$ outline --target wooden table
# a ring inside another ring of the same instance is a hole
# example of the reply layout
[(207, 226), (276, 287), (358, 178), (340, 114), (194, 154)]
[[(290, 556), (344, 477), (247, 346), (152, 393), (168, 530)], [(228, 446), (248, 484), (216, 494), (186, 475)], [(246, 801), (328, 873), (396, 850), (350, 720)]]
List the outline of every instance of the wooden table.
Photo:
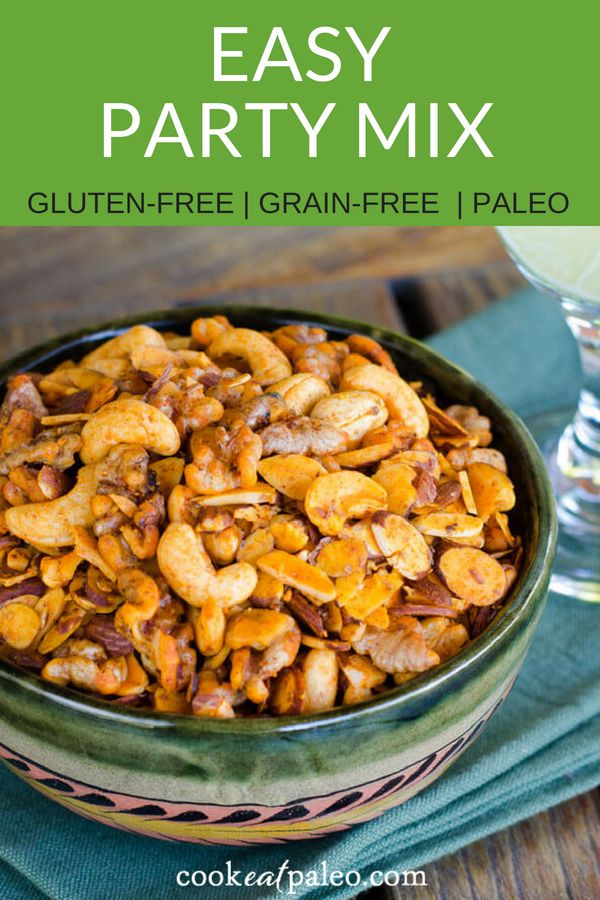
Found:
[[(388, 326), (421, 337), (463, 318), (523, 283), (491, 229), (483, 228), (233, 228), (229, 229), (161, 228), (51, 228), (9, 229), (0, 229), (0, 359), (66, 330), (137, 311), (167, 307), (174, 304), (227, 299), (236, 291), (236, 302), (325, 310)], [(590, 792), (425, 867), (428, 888), (369, 892), (369, 900), (418, 896), (430, 900), (589, 900), (600, 895), (600, 806), (597, 793)]]

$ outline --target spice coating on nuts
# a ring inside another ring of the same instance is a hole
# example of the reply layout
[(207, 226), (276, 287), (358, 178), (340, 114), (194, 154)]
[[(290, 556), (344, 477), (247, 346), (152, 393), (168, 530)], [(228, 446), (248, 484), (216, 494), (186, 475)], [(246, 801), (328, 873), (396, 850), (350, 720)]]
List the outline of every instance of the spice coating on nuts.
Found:
[(400, 375), (393, 357), (373, 339), (358, 334), (336, 342), (321, 328), (289, 324), (269, 334), (233, 326), (223, 315), (193, 321), (189, 335), (162, 334), (146, 325), (136, 325), (77, 360), (61, 363), (53, 372), (18, 374), (11, 379), (0, 412), (0, 656), (52, 683), (92, 693), (109, 702), (170, 713), (216, 718), (301, 715), (362, 702), (417, 677), (460, 652), (491, 621), (509, 597), (522, 557), (521, 538), (511, 532), (510, 513), (518, 501), (505, 457), (493, 444), (493, 423), (472, 406), (447, 405)]

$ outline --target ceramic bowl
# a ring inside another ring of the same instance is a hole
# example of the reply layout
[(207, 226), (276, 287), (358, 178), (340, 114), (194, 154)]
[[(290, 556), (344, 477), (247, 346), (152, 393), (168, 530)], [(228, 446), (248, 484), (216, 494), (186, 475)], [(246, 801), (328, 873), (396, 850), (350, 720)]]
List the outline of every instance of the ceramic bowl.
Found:
[(458, 656), (410, 682), (361, 705), (295, 718), (214, 720), (139, 711), (92, 698), (74, 690), (56, 687), (0, 661), (0, 754), (10, 769), (45, 795), (85, 817), (143, 835), (188, 842), (232, 844), (273, 843), (312, 838), (368, 820), (411, 797), (437, 779), (477, 737), (508, 694), (524, 658), (545, 603), (555, 540), (554, 503), (545, 468), (537, 447), (518, 417), (471, 377), (417, 341), (379, 328), (315, 314), (266, 309), (203, 307), (140, 315), (102, 328), (72, 334), (19, 356), (0, 369), (1, 379), (22, 368), (47, 369), (66, 357), (77, 358), (120, 330), (142, 321), (161, 329), (185, 329), (196, 316), (225, 313), (236, 324), (265, 330), (301, 320), (324, 326), (336, 339), (358, 330), (379, 340), (393, 356), (401, 371), (434, 386), (441, 399), (474, 405), (492, 418), (497, 444), (507, 457), (518, 496), (515, 528), (524, 538), (523, 566), (508, 603), (489, 628)]

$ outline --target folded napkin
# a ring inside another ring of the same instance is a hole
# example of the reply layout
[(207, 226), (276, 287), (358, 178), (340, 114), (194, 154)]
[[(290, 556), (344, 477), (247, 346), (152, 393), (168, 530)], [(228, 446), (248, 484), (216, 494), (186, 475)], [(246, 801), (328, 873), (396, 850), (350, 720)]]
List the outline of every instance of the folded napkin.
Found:
[[(594, 786), (600, 779), (600, 655), (596, 647), (600, 630), (600, 607), (551, 596), (527, 660), (510, 696), (479, 738), (440, 780), (412, 800), (372, 822), (325, 839), (274, 847), (243, 849), (170, 844), (119, 832), (80, 818), (48, 801), (0, 766), (0, 896), (18, 900), (46, 897), (62, 900), (103, 900), (108, 895), (117, 900), (181, 897), (185, 892), (174, 881), (178, 870), (223, 870), (227, 860), (244, 873), (274, 871), (287, 859), (291, 868), (308, 872), (326, 863), (329, 869), (358, 870), (364, 878), (375, 870), (423, 869), (435, 859)], [(529, 289), (505, 300), (431, 340), (431, 345), (470, 371), (523, 415), (576, 400), (579, 377), (577, 351), (557, 305)], [(202, 888), (202, 895), (217, 900), (283, 896), (265, 887)], [(358, 893), (359, 887), (298, 887), (295, 896), (344, 898)]]

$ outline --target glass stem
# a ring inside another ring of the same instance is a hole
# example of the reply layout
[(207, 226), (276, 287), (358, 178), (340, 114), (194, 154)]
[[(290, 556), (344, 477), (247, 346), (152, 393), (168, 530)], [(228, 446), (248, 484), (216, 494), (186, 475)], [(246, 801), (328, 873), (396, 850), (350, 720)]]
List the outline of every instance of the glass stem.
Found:
[(559, 446), (558, 463), (563, 474), (577, 481), (579, 488), (600, 501), (600, 309), (598, 305), (562, 298), (562, 303), (567, 322), (578, 343), (583, 371), (583, 383), (573, 423), (565, 432)]

